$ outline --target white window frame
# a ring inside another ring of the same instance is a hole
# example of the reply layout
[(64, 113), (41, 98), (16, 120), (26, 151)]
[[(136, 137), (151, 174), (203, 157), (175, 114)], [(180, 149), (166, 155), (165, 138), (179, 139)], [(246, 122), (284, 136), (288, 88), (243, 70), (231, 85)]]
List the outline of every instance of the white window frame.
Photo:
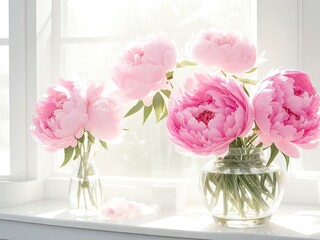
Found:
[(25, 0), (10, 0), (9, 3), (9, 66), (9, 82), (10, 124), (10, 176), (0, 176), (4, 180), (10, 180), (19, 181), (37, 179), (37, 172), (36, 162), (33, 160), (36, 152), (36, 145), (30, 136), (29, 130), (30, 122), (30, 116), (32, 116), (33, 109), (31, 109), (31, 102), (33, 105), (36, 99), (35, 93), (36, 81), (35, 69), (36, 71), (36, 57), (35, 53), (36, 47), (35, 20), (36, 22), (35, 7), (35, 0), (28, 1), (28, 5)]
[(10, 176), (0, 176), (0, 190), (2, 198), (0, 200), (0, 207), (20, 204), (41, 199), (43, 198), (43, 181), (35, 181), (38, 177), (39, 170), (36, 157), (37, 149), (36, 144), (30, 135), (29, 127), (31, 123), (31, 117), (34, 110), (32, 106), (36, 100), (36, 30), (36, 0), (9, 0), (9, 77), (10, 131)]
[[(1, 37), (0, 40), (0, 47), (3, 46), (7, 46), (9, 49), (9, 36), (5, 37)], [(3, 179), (7, 178), (6, 179), (9, 177), (6, 175), (0, 175), (0, 180)], [(4, 159), (5, 161), (9, 161), (10, 163), (10, 155), (8, 158)], [(9, 5), (8, 7), (8, 12), (9, 10)], [(8, 6), (9, 4), (9, 0), (8, 1)], [(1, 65), (0, 67), (2, 67)], [(9, 58), (8, 59), (9, 61)], [(10, 168), (9, 169), (10, 171)]]
[[(67, 199), (65, 187), (57, 188), (57, 184), (62, 181), (61, 186), (67, 186), (67, 179), (48, 178), (44, 181), (46, 174), (42, 174), (45, 168), (42, 163), (48, 160), (37, 158), (37, 153), (41, 152), (32, 138), (30, 134), (31, 117), (34, 112), (34, 105), (37, 99), (37, 93), (42, 92), (44, 88), (38, 80), (46, 77), (50, 82), (55, 76), (57, 66), (52, 66), (52, 59), (58, 57), (52, 43), (56, 40), (52, 38), (52, 32), (55, 28), (50, 15), (54, 0), (10, 0), (10, 14), (9, 18), (10, 28), (9, 32), (10, 58), (10, 133), (11, 176), (7, 179), (13, 182), (0, 182), (0, 191), (6, 193), (7, 198), (0, 200), (0, 207), (46, 198)], [(298, 33), (300, 25), (298, 19), (302, 4), (302, 0), (257, 0), (258, 14), (258, 26), (257, 37), (259, 50), (267, 50), (269, 61), (260, 66), (259, 73), (259, 78), (263, 77), (268, 71), (276, 66), (281, 66), (286, 62), (286, 67), (299, 68), (299, 51), (300, 53)], [(319, 197), (314, 189), (319, 185), (316, 177), (302, 180), (294, 174), (294, 169), (288, 174), (288, 182), (284, 202), (292, 203), (293, 198), (295, 203), (318, 204)], [(132, 179), (125, 179), (113, 178), (111, 185), (116, 186), (120, 185), (123, 193), (132, 187)], [(134, 184), (138, 187), (150, 193), (155, 183), (151, 181), (148, 186), (145, 179), (137, 178)], [(277, 33), (282, 33), (285, 29), (285, 35), (275, 41), (272, 37)], [(188, 196), (194, 196), (198, 184), (195, 184)], [(303, 196), (297, 196), (296, 192), (304, 192)], [(30, 189), (38, 194), (30, 195)], [(278, 50), (280, 45), (282, 50), (280, 55)], [(170, 181), (164, 183), (169, 187)], [(45, 51), (46, 47), (53, 51)], [(20, 198), (16, 193), (20, 190)], [(24, 198), (23, 192), (29, 196)], [(296, 53), (293, 58), (291, 52)], [(287, 26), (293, 27), (289, 30)]]

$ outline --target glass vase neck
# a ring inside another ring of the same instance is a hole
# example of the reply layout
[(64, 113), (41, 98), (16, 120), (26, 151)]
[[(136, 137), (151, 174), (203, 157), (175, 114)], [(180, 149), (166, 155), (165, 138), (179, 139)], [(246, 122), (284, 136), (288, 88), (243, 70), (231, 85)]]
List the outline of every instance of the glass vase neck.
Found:
[(258, 147), (256, 148), (230, 148), (227, 154), (223, 156), (221, 156), (216, 159), (218, 164), (231, 165), (244, 165), (242, 164), (248, 165), (252, 164), (252, 165), (256, 164), (260, 165), (264, 163), (265, 159), (264, 152), (262, 147)]
[(255, 147), (253, 148), (229, 148), (228, 154), (227, 155), (237, 156), (240, 155), (247, 155), (258, 154), (262, 154), (263, 152), (263, 147)]

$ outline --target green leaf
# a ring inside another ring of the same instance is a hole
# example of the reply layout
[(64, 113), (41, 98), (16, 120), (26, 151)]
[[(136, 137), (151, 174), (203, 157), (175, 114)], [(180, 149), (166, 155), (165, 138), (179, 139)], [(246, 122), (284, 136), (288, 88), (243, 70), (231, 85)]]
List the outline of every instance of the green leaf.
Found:
[(95, 138), (89, 131), (88, 134), (88, 138), (91, 143), (94, 143), (95, 142)]
[(253, 130), (260, 130), (256, 123), (257, 122), (254, 122), (254, 126)]
[(263, 143), (259, 143), (256, 147), (262, 147)]
[(161, 90), (162, 93), (168, 98), (170, 98), (171, 92), (171, 91), (167, 89), (165, 90)]
[(241, 78), (235, 75), (232, 75), (232, 77), (238, 80), (244, 84), (248, 84), (255, 85), (258, 83), (256, 82), (258, 81), (247, 78)]
[(61, 166), (59, 167), (62, 167), (66, 165), (71, 159), (74, 151), (74, 148), (70, 146), (64, 149), (64, 160)]
[(156, 93), (153, 99), (153, 106), (155, 111), (156, 121), (157, 123), (167, 115), (167, 110), (165, 102), (161, 94), (159, 92), (157, 93)]
[(79, 156), (81, 152), (81, 150), (79, 146), (77, 146), (73, 149), (75, 150), (75, 154), (73, 158), (73, 160), (76, 160)]
[(244, 90), (247, 95), (247, 96), (251, 97), (250, 96), (249, 92), (243, 83), (243, 88)]
[(247, 78), (243, 78), (239, 79), (240, 81), (247, 84), (256, 85), (257, 83), (257, 81), (256, 80), (252, 80)]
[(245, 84), (247, 84), (256, 85), (257, 83), (257, 81), (256, 80), (252, 80), (247, 78), (237, 78), (238, 80)]
[(252, 73), (256, 71), (257, 69), (257, 67), (255, 67), (251, 69), (244, 73)]
[(282, 152), (281, 152), (284, 157), (286, 161), (286, 170), (288, 170), (290, 159), (290, 157)]
[(176, 67), (179, 68), (189, 66), (193, 66), (198, 64), (196, 62), (188, 61), (190, 60), (187, 60), (183, 61), (179, 63), (178, 62)]
[(144, 105), (142, 100), (139, 100), (136, 105), (131, 108), (124, 117), (127, 117), (139, 111)]
[(104, 149), (108, 150), (108, 147), (106, 142), (101, 140), (99, 140), (99, 141), (103, 148), (106, 148)]
[(162, 115), (160, 119), (158, 120), (160, 121), (165, 118), (168, 114), (168, 112), (166, 104), (164, 104), (164, 110)]
[(84, 137), (85, 139), (84, 133), (78, 140), (77, 138), (78, 142), (83, 143), (84, 141)]
[(267, 166), (269, 166), (273, 161), (279, 152), (279, 149), (275, 146), (274, 142), (270, 147), (271, 151), (269, 159), (267, 163)]
[(143, 123), (144, 125), (146, 121), (150, 115), (152, 111), (153, 107), (152, 105), (148, 106), (144, 106), (144, 114), (143, 119)]
[(169, 80), (173, 79), (173, 73), (175, 72), (172, 71), (170, 71), (166, 73), (167, 80)]

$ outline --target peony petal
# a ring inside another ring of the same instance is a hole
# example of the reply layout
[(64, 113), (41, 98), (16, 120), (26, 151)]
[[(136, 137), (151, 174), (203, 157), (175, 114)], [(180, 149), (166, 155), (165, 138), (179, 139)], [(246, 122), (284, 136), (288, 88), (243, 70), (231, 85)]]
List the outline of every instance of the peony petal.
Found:
[[(240, 86), (232, 79), (223, 78), (219, 75), (201, 74), (195, 74), (194, 78), (189, 78), (182, 89), (194, 87), (188, 91), (173, 91), (169, 101), (169, 112), (167, 118), (167, 127), (170, 139), (178, 146), (193, 154), (204, 156), (210, 156), (214, 154), (223, 154), (229, 149), (229, 144), (246, 131), (246, 133), (250, 130), (253, 123), (253, 113), (248, 98)], [(192, 83), (197, 81), (197, 85)]]
[(257, 133), (255, 134), (258, 134), (259, 139), (264, 145), (265, 146), (267, 147), (271, 145), (273, 142), (272, 138), (271, 138), (267, 135), (266, 135), (262, 132), (258, 130), (254, 131)]
[(290, 142), (286, 141), (282, 141), (278, 142), (275, 142), (276, 147), (282, 152), (287, 155), (293, 158), (299, 158), (301, 154), (299, 150), (295, 145)]
[(239, 73), (252, 68), (256, 61), (256, 48), (246, 37), (229, 32), (221, 32), (213, 29), (200, 33), (197, 38), (192, 49), (192, 55), (196, 60), (198, 62), (208, 67), (218, 67), (229, 73)]
[(256, 95), (253, 99), (253, 103), (256, 123), (259, 128), (264, 135), (260, 135), (263, 142), (269, 139), (269, 143), (273, 141), (289, 156), (299, 156), (299, 152), (297, 146), (307, 149), (316, 147), (320, 134), (320, 117), (319, 113), (320, 105), (320, 99), (311, 81), (307, 75), (296, 70), (276, 70), (270, 74), (261, 82)]
[(148, 40), (136, 44), (125, 51), (115, 65), (112, 70), (111, 78), (113, 81), (126, 96), (128, 98), (134, 100), (140, 100), (144, 98), (152, 92), (156, 92), (164, 88), (167, 81), (166, 76), (166, 72), (171, 71), (176, 66), (177, 56), (177, 50), (175, 45), (163, 33), (158, 35), (150, 36)]

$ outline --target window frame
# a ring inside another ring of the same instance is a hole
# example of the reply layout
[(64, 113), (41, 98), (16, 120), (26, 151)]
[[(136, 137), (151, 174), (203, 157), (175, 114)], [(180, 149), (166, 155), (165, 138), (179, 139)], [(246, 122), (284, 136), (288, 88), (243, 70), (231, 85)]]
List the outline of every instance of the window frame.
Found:
[[(3, 46), (7, 46), (9, 50), (9, 36), (8, 36), (6, 37), (1, 37), (0, 40), (0, 47)], [(6, 179), (10, 176), (10, 172), (9, 175), (0, 175), (0, 180), (6, 178)], [(9, 161), (9, 165), (11, 164), (10, 160), (10, 156), (9, 154), (9, 158), (4, 159), (7, 161)], [(9, 11), (9, 0), (8, 1), (8, 13)], [(9, 172), (10, 170), (10, 165), (9, 167)], [(9, 23), (9, 19), (8, 20), (8, 25)], [(9, 59), (8, 57), (8, 61), (9, 63)], [(7, 14), (9, 15), (9, 13)], [(9, 18), (9, 16), (7, 17)], [(9, 33), (7, 34), (9, 35)], [(10, 149), (9, 150), (10, 152)]]
[(38, 149), (37, 145), (30, 135), (30, 127), (34, 111), (34, 107), (37, 97), (37, 76), (38, 78), (37, 65), (38, 58), (37, 51), (37, 34), (43, 29), (37, 29), (37, 18), (39, 14), (37, 6), (41, 3), (51, 4), (51, 0), (9, 0), (9, 37), (8, 41), (9, 49), (9, 76), (10, 132), (10, 176), (0, 176), (0, 191), (3, 197), (0, 200), (0, 207), (12, 206), (40, 200), (44, 198), (44, 181), (40, 178), (40, 174), (43, 170), (37, 158)]
[[(34, 103), (36, 99), (35, 93), (36, 79), (35, 75), (36, 65), (36, 35), (34, 30), (36, 25), (35, 5), (36, 1), (30, 0), (27, 5), (25, 0), (14, 0), (9, 2), (9, 37), (7, 42), (9, 46), (9, 95), (10, 137), (10, 175), (6, 176), (0, 176), (1, 180), (10, 180), (19, 181), (36, 179), (37, 177), (35, 173), (36, 169), (35, 164), (35, 160), (36, 145), (31, 138), (29, 131), (29, 126), (31, 122), (28, 116), (32, 116), (33, 109), (31, 107), (31, 103)], [(5, 43), (7, 41), (1, 41)]]
[[(57, 197), (66, 200), (67, 196), (63, 190), (57, 193), (55, 185), (62, 178), (47, 178), (52, 170), (51, 166), (44, 166), (44, 162), (41, 158), (41, 151), (31, 136), (29, 128), (34, 110), (34, 105), (37, 99), (37, 93), (43, 93), (44, 88), (38, 80), (44, 77), (51, 80), (57, 77), (57, 66), (51, 64), (60, 54), (54, 47), (54, 42), (58, 39), (52, 38), (52, 34), (55, 30), (55, 22), (51, 14), (52, 8), (57, 7), (55, 3), (61, 1), (47, 0), (9, 0), (9, 21), (10, 67), (9, 71), (10, 77), (10, 120), (10, 132), (11, 176), (1, 180), (11, 180), (12, 182), (0, 182), (0, 191), (5, 188), (8, 195), (14, 197), (18, 189), (25, 191), (32, 189), (43, 192), (32, 199)], [(301, 53), (301, 40), (298, 33), (301, 32), (301, 25), (299, 21), (301, 14), (302, 0), (257, 0), (257, 32), (258, 50), (267, 49), (269, 61), (260, 66), (258, 74), (259, 79), (275, 66), (281, 66), (283, 62), (287, 63), (285, 67), (299, 68), (301, 64), (299, 57)], [(287, 189), (283, 202), (292, 203), (318, 204), (319, 195), (312, 190), (319, 185), (318, 180), (319, 176), (302, 180), (303, 174), (295, 174), (296, 164), (291, 164), (290, 170), (287, 174)], [(133, 179), (138, 186), (145, 186), (150, 179), (105, 178), (112, 180), (112, 184), (121, 186), (124, 190)], [(294, 27), (274, 43), (271, 38), (275, 32), (282, 32), (289, 24)], [(24, 189), (16, 187), (19, 181), (28, 184), (29, 188)], [(306, 192), (310, 197), (296, 197), (296, 191)], [(0, 203), (0, 207), (10, 203), (10, 197)], [(197, 184), (192, 184), (191, 192), (196, 192)], [(22, 197), (15, 201), (21, 203), (27, 201)], [(44, 188), (36, 187), (39, 181), (43, 183)], [(284, 46), (283, 52), (279, 53), (278, 46)], [(38, 36), (44, 32), (47, 32), (43, 39)], [(305, 191), (306, 186), (313, 187), (310, 191)], [(42, 49), (46, 47), (51, 48), (49, 52)], [(64, 177), (63, 181), (65, 186), (68, 179)], [(283, 159), (276, 160), (282, 165)], [(150, 186), (155, 183), (151, 178)], [(41, 9), (41, 8), (45, 8), (45, 14)], [(292, 59), (292, 52), (296, 54)], [(278, 7), (274, 9), (276, 3)]]

